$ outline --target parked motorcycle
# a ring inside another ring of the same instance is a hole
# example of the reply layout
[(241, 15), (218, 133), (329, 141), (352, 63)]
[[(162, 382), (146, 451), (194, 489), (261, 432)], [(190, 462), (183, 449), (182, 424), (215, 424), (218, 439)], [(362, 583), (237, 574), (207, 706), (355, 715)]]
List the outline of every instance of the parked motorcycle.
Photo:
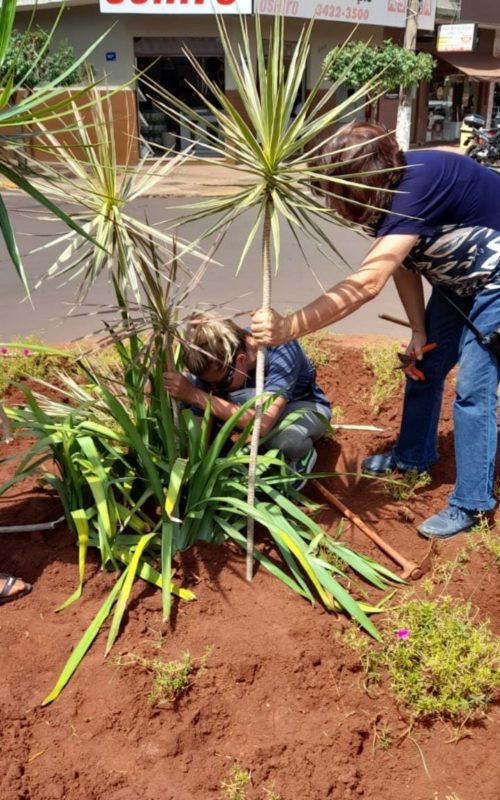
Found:
[(500, 165), (500, 128), (497, 124), (497, 127), (485, 129), (485, 120), (480, 114), (470, 114), (464, 117), (463, 122), (469, 127), (473, 129), (470, 136), (465, 142), (466, 148), (465, 155), (487, 166)]

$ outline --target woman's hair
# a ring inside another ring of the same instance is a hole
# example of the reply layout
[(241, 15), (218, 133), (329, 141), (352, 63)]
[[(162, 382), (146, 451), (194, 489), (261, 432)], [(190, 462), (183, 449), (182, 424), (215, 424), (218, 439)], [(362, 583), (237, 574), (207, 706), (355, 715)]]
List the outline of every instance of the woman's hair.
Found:
[[(402, 177), (402, 168), (405, 164), (403, 154), (394, 136), (386, 131), (384, 127), (378, 124), (359, 122), (353, 122), (343, 127), (318, 149), (317, 154), (314, 158), (313, 167), (318, 170), (318, 176), (312, 185), (315, 192), (324, 196), (326, 204), (344, 218), (359, 224), (373, 224), (381, 215), (375, 209), (386, 210), (390, 205), (393, 195), (386, 189), (393, 189)], [(347, 183), (339, 183), (324, 179), (329, 177), (346, 179)], [(363, 184), (357, 186), (351, 184)]]
[(191, 318), (187, 327), (185, 339), (182, 344), (183, 360), (186, 367), (193, 375), (198, 376), (209, 370), (216, 368), (223, 369), (230, 366), (238, 352), (245, 352), (247, 333), (230, 319), (220, 320), (212, 316), (203, 314), (195, 314)]

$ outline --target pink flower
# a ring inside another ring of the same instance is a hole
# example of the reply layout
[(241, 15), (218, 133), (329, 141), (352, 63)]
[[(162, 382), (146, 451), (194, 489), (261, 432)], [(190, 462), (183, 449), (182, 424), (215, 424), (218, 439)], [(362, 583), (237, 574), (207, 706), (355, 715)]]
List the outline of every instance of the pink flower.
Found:
[(23, 355), (26, 356), (30, 355), (30, 350), (28, 348), (24, 348), (22, 351)]
[(396, 635), (398, 639), (399, 640), (403, 640), (408, 638), (409, 636), (409, 630), (406, 628), (401, 628), (396, 631)]
[(6, 347), (2, 347), (1, 349), (0, 347), (0, 353), (3, 355), (7, 355), (8, 353), (8, 351)]

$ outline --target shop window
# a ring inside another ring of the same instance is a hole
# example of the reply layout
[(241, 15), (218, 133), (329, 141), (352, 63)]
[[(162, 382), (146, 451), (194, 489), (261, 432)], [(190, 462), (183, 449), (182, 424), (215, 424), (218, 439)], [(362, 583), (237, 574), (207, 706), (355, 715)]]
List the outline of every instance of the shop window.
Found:
[(426, 141), (455, 141), (459, 140), (461, 121), (465, 115), (475, 110), (476, 99), (475, 90), (463, 74), (458, 75), (444, 76), (438, 74), (433, 79), (429, 87), (427, 114), (427, 122)]
[[(206, 96), (208, 90), (187, 58), (182, 55), (166, 55), (154, 58), (149, 56), (137, 56), (137, 67), (139, 72), (145, 71), (150, 79), (202, 115), (208, 122), (215, 123), (215, 117), (207, 112), (200, 99), (198, 92)], [(177, 151), (183, 150), (191, 144), (192, 138), (191, 132), (157, 108), (154, 101), (154, 91), (139, 81), (138, 95), (139, 125), (143, 155), (160, 155), (167, 148)], [(198, 61), (209, 78), (224, 91), (224, 58), (218, 55), (195, 55)], [(210, 155), (209, 150), (201, 143), (195, 143), (194, 155)], [(212, 104), (217, 105), (216, 97), (211, 93), (209, 99)]]

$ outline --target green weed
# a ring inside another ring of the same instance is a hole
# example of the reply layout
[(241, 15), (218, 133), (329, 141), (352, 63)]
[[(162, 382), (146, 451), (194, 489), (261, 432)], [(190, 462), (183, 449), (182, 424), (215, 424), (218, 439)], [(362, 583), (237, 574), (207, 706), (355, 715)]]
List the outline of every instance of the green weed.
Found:
[(390, 726), (385, 723), (378, 727), (377, 724), (374, 728), (373, 741), (373, 751), (380, 750), (385, 751), (391, 748), (394, 741), (393, 735)]
[(490, 566), (500, 567), (500, 538), (496, 527), (491, 527), (485, 516), (477, 525), (473, 527), (467, 536), (464, 544), (453, 560), (438, 566), (435, 572), (439, 575), (440, 573), (449, 579), (455, 573), (457, 569), (465, 572), (464, 566), (470, 559), (470, 555), (474, 552), (481, 552), (484, 556), (483, 564), (486, 569)]
[(239, 762), (235, 761), (232, 765), (230, 770), (228, 779), (221, 782), (221, 787), (225, 800), (246, 800), (247, 794), (247, 787), (250, 782), (251, 778), (249, 771), (243, 769)]
[(455, 723), (464, 724), (478, 712), (485, 710), (500, 687), (500, 638), (492, 634), (489, 621), (477, 622), (477, 613), (469, 603), (442, 596), (435, 600), (418, 600), (409, 595), (400, 605), (388, 610), (382, 642), (379, 648), (350, 630), (343, 640), (357, 652), (365, 675), (364, 685), (369, 694), (371, 685), (379, 683), (383, 670), (387, 673), (391, 690), (397, 700), (406, 710), (412, 722), (423, 718), (437, 718), (450, 719)]
[(429, 485), (432, 481), (431, 477), (428, 472), (418, 472), (417, 469), (410, 469), (397, 478), (383, 479), (380, 489), (380, 492), (396, 501), (405, 501), (413, 497), (418, 490), (424, 488)]
[(123, 666), (136, 664), (140, 666), (152, 675), (152, 682), (150, 691), (147, 698), (150, 705), (158, 705), (162, 706), (171, 705), (184, 694), (192, 686), (195, 675), (200, 677), (206, 666), (206, 661), (213, 648), (207, 648), (204, 654), (195, 662), (189, 653), (184, 653), (179, 660), (165, 662), (158, 657), (150, 658), (145, 658), (131, 653), (125, 660), (117, 658), (117, 663)]
[(370, 404), (375, 415), (379, 414), (382, 408), (401, 388), (404, 382), (404, 375), (402, 370), (397, 369), (398, 364), (397, 353), (400, 348), (396, 342), (389, 345), (366, 346), (362, 350), (363, 363), (371, 371), (375, 378), (370, 395)]
[(468, 572), (467, 566), (470, 559), (470, 548), (466, 545), (457, 552), (453, 559), (450, 559), (437, 564), (433, 571), (432, 578), (435, 583), (440, 584), (448, 585), (454, 576), (458, 575), (465, 576)]
[[(451, 793), (453, 794), (447, 795), (445, 796), (444, 800), (460, 800), (459, 796), (454, 792)], [(439, 797), (437, 793), (434, 793), (432, 800), (439, 800)]]
[(264, 796), (263, 800), (281, 800), (281, 796), (276, 791), (273, 782), (270, 786), (265, 786), (263, 790), (264, 792)]
[(479, 622), (470, 603), (455, 601), (449, 597), (442, 597), (434, 601), (409, 599), (399, 606), (388, 611), (384, 645), (381, 651), (381, 662), (387, 669), (392, 690), (397, 699), (408, 709), (413, 718), (439, 716), (465, 721), (478, 710), (486, 708), (500, 684), (500, 639), (492, 633), (488, 621)]
[(479, 530), (480, 538), (480, 544), (486, 551), (492, 559), (495, 566), (500, 567), (500, 538), (497, 531), (488, 528)]

